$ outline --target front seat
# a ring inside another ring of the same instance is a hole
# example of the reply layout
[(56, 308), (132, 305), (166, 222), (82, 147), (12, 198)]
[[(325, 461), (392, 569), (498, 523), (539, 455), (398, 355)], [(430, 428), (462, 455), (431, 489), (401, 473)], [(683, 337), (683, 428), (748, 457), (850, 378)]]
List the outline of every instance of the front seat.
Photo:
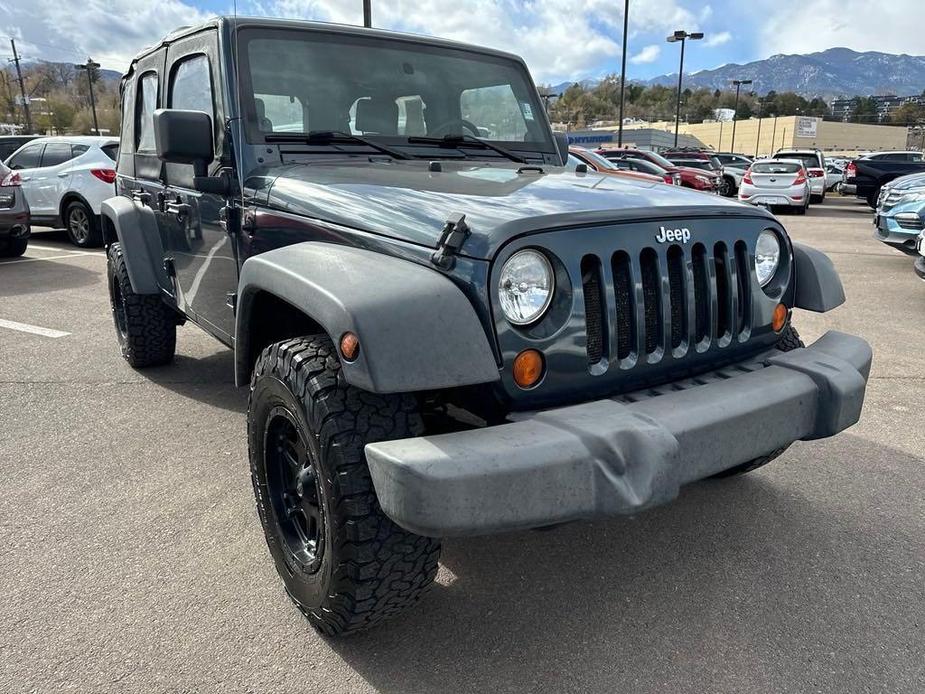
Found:
[(266, 117), (266, 111), (264, 101), (259, 98), (255, 98), (255, 104), (259, 131), (267, 133), (273, 131), (273, 124), (271, 120)]
[(398, 106), (394, 99), (378, 97), (360, 99), (356, 105), (355, 128), (364, 134), (397, 135), (398, 123)]

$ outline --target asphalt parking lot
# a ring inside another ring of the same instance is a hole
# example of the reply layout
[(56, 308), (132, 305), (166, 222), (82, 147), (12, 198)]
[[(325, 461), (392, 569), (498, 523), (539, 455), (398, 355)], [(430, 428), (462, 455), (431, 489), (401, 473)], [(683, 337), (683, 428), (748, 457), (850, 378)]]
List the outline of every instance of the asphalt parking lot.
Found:
[[(246, 394), (233, 386), (232, 354), (192, 325), (180, 328), (175, 365), (139, 373), (119, 357), (109, 313), (103, 252), (77, 252), (59, 232), (37, 233), (25, 257), (0, 264), (0, 691), (445, 692), (925, 692), (925, 370), (921, 353), (925, 286), (912, 272), (912, 260), (873, 240), (869, 208), (851, 199), (831, 199), (805, 216), (782, 218), (794, 237), (829, 253), (846, 284), (847, 304), (827, 315), (797, 313), (795, 324), (808, 342), (830, 328), (858, 333), (873, 343), (874, 362), (863, 419), (857, 426), (831, 440), (795, 444), (778, 462), (744, 477), (691, 485), (674, 504), (632, 518), (569, 525), (553, 530), (445, 542), (438, 581), (419, 608), (376, 631), (330, 642), (319, 637), (290, 605), (270, 561), (253, 505), (244, 434)], [(22, 332), (22, 324), (53, 332)]]

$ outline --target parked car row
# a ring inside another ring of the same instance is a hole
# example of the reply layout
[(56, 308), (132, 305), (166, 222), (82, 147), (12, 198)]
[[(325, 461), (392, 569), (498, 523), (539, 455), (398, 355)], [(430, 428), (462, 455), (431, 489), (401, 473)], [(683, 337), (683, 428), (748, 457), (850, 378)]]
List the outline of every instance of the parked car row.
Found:
[(866, 155), (849, 163), (846, 168), (843, 192), (865, 200), (871, 208), (876, 209), (882, 188), (895, 179), (911, 174), (925, 172), (925, 163), (922, 152), (908, 151), (899, 151), (895, 152), (882, 152)]
[(885, 244), (915, 258), (914, 269), (917, 275), (925, 281), (925, 243), (922, 238), (925, 234), (925, 171), (895, 178), (882, 186), (879, 191), (873, 221), (875, 229), (874, 237)]
[(34, 225), (64, 227), (71, 242), (80, 247), (95, 247), (101, 245), (100, 217), (102, 202), (114, 194), (115, 166), (119, 143), (118, 138), (89, 136), (70, 136), (48, 137), (16, 136), (0, 138), (0, 152), (6, 151), (8, 155), (2, 160), (4, 173), (0, 180), (0, 239), (8, 237), (0, 252), (9, 255), (21, 255), (25, 250), (30, 228)]

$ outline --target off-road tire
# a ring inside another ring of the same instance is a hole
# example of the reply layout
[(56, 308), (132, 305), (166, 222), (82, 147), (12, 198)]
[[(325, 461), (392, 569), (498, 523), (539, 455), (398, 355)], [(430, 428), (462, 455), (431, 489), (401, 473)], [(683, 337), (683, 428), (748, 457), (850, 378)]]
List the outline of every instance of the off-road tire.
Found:
[(18, 257), (23, 255), (27, 249), (28, 243), (28, 238), (9, 238), (5, 241), (0, 241), (0, 257)]
[(95, 248), (102, 245), (102, 236), (100, 220), (92, 211), (88, 205), (76, 199), (68, 204), (63, 215), (63, 220), (70, 242), (81, 248)]
[(138, 295), (132, 289), (120, 243), (113, 243), (108, 250), (107, 274), (111, 306), (115, 330), (122, 355), (134, 369), (161, 365), (171, 362), (174, 356), (176, 345), (177, 314), (163, 302), (159, 295)]
[[(777, 458), (789, 448), (789, 444), (767, 454), (720, 472), (711, 477), (718, 479), (747, 473), (764, 466)], [(805, 346), (796, 329), (789, 323), (780, 336), (775, 348), (785, 353)]]
[[(399, 527), (382, 512), (368, 470), (363, 447), (370, 442), (421, 435), (424, 426), (413, 395), (380, 395), (363, 391), (346, 383), (334, 345), (326, 336), (306, 336), (273, 344), (260, 353), (252, 373), (248, 412), (249, 455), (257, 508), (270, 552), (288, 594), (313, 627), (327, 637), (368, 629), (416, 604), (437, 574), (440, 544), (437, 539), (418, 536)], [(298, 431), (298, 440), (305, 443), (304, 468), (313, 467), (310, 477), (315, 483), (313, 510), (321, 509), (321, 520), (314, 525), (317, 541), (311, 564), (291, 551), (292, 534), (286, 534), (290, 516), (280, 513), (280, 496), (270, 440), (274, 419), (281, 417)]]

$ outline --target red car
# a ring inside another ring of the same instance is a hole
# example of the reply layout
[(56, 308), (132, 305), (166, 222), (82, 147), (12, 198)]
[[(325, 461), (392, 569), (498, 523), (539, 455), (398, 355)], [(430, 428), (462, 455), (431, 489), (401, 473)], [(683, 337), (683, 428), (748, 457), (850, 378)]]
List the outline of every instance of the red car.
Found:
[(669, 160), (654, 152), (630, 148), (602, 148), (596, 152), (608, 159), (621, 159), (625, 158), (640, 159), (656, 164), (672, 174), (676, 173), (680, 175), (682, 186), (706, 192), (718, 192), (721, 186), (721, 178), (703, 170), (675, 165)]
[(623, 170), (611, 166), (607, 159), (592, 151), (576, 146), (569, 146), (569, 155), (586, 164), (589, 169), (599, 173), (624, 177), (642, 181), (673, 184), (672, 176), (667, 173), (663, 176), (640, 172)]

